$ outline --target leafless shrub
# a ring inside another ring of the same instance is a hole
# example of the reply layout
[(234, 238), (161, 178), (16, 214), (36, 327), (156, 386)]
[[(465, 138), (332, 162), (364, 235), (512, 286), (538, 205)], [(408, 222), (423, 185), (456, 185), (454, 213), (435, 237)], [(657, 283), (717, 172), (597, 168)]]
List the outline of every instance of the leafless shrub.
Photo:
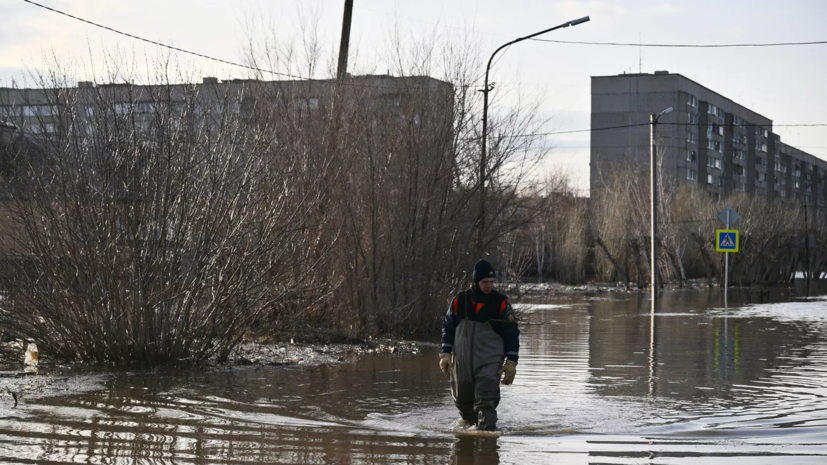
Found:
[[(151, 88), (127, 83), (76, 89), (68, 84), (69, 71), (55, 61), (51, 73), (36, 76), (40, 90), (26, 90), (26, 107), (45, 108), (36, 124), (56, 129), (30, 138), (31, 144), (8, 144), (2, 160), (13, 168), (3, 171), (2, 184), (9, 195), (3, 206), (20, 233), (2, 236), (4, 251), (13, 251), (6, 283), (10, 295), (0, 323), (23, 336), (35, 338), (45, 351), (61, 357), (124, 366), (134, 362), (202, 361), (213, 356), (223, 360), (261, 316), (297, 299), (305, 304), (320, 288), (314, 272), (330, 244), (314, 245), (324, 220), (316, 207), (325, 200), (317, 187), (327, 164), (309, 156), (308, 139), (285, 132), (285, 118), (276, 119), (268, 99), (255, 99), (246, 85), (217, 88), (173, 84), (172, 75), (185, 82), (190, 81), (163, 63), (156, 66)], [(132, 77), (119, 68), (109, 70), (110, 76), (129, 83)]]

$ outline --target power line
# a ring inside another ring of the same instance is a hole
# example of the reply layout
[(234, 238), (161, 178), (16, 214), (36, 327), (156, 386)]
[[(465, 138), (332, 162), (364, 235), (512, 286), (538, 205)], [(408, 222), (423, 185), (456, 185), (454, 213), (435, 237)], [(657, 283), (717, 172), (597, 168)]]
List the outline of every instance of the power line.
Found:
[(53, 12), (88, 24), (100, 28), (134, 39), (179, 52), (234, 66), (285, 77), (306, 80), (311, 79), (306, 77), (285, 73), (263, 69), (230, 61), (183, 49), (141, 37), (112, 28), (89, 20), (84, 19), (62, 11), (40, 4), (30, 0), (22, 0), (25, 2), (33, 5)]
[(696, 223), (709, 222), (719, 221), (716, 217), (711, 219), (686, 220), (676, 220), (668, 222), (658, 222), (659, 225), (678, 224)]
[[(582, 45), (615, 46), (652, 47), (677, 48), (724, 48), (747, 47), (801, 46), (806, 45), (820, 45), (827, 44), (827, 41), (790, 42), (772, 43), (718, 44), (652, 44), (608, 42), (567, 41), (537, 38), (532, 38), (533, 41), (566, 44)], [(512, 36), (504, 34), (482, 31), (470, 30), (466, 28), (437, 23), (369, 8), (359, 7), (355, 7), (363, 10), (370, 11), (390, 16), (409, 20), (426, 24), (468, 32), (502, 37), (513, 38)]]
[[(21, 0), (27, 3), (76, 20), (127, 37), (182, 53), (217, 62), (258, 72), (305, 81), (313, 81), (323, 84), (333, 85), (338, 83), (332, 80), (316, 79), (308, 77), (275, 71), (271, 70), (243, 64), (172, 46), (138, 36), (125, 32), (49, 7), (30, 0)], [(376, 88), (387, 89), (387, 87), (363, 84), (359, 84), (352, 82), (344, 82), (342, 85), (365, 88)], [(408, 89), (426, 89), (428, 88), (408, 87)]]

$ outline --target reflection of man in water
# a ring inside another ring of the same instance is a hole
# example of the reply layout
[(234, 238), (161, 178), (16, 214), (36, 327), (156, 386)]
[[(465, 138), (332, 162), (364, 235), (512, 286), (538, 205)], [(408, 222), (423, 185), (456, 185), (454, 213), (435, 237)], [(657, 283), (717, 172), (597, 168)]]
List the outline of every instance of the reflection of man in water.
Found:
[(500, 464), (499, 449), (496, 438), (476, 437), (471, 438), (459, 438), (454, 444), (453, 454), (451, 463), (454, 465), (496, 465)]
[(478, 430), (491, 431), (496, 430), (497, 416), (496, 409), (500, 399), (500, 378), (503, 374), (502, 383), (508, 385), (512, 384), (516, 371), (519, 348), (519, 332), (511, 306), (506, 296), (493, 289), (495, 273), (492, 264), (485, 260), (480, 260), (475, 265), (473, 275), (473, 287), (459, 293), (453, 300), (443, 321), (442, 350), (440, 357), (440, 370), (451, 379), (451, 390), (462, 419), (469, 424), (476, 424)]

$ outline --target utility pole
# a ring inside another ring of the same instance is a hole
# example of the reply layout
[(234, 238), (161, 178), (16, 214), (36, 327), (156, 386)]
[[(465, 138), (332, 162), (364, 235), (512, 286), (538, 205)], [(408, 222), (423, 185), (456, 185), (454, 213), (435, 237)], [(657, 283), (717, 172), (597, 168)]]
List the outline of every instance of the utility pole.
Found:
[(656, 302), (657, 290), (657, 233), (657, 191), (656, 136), (655, 137), (658, 115), (650, 114), (650, 209), (651, 213), (650, 236), (650, 290), (652, 305), (653, 310)]
[(327, 135), (327, 148), (329, 157), (333, 157), (336, 150), (337, 139), (340, 126), (343, 89), (347, 74), (347, 64), (353, 4), (353, 0), (345, 0), (341, 37), (337, 69), (336, 82), (333, 87), (330, 110), (330, 116), (331, 120), (326, 131)]
[(352, 14), (353, 4), (353, 0), (345, 0), (343, 20), (337, 70), (337, 83), (341, 84), (344, 80), (347, 74), (347, 65)]
[(650, 290), (652, 306), (654, 311), (657, 297), (657, 273), (658, 267), (657, 240), (657, 158), (656, 131), (657, 123), (660, 117), (672, 111), (673, 107), (669, 107), (658, 114), (650, 114), (650, 196), (651, 202), (650, 206), (651, 212), (650, 239), (650, 270), (651, 274), (650, 279)]

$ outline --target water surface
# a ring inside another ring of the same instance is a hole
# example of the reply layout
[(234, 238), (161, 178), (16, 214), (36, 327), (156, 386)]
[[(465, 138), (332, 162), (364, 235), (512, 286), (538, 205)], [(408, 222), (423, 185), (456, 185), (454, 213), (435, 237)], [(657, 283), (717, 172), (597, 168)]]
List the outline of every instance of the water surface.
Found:
[(504, 387), (500, 413), (503, 436), (498, 439), (456, 439), (452, 433), (456, 416), (447, 384), (437, 367), (436, 346), (426, 348), (422, 356), (366, 356), (357, 363), (307, 368), (258, 367), (224, 372), (134, 373), (115, 376), (103, 390), (25, 402), (13, 409), (5, 400), (0, 408), (0, 461), (16, 463), (240, 463), (430, 464), (653, 463), (673, 464), (722, 463), (827, 464), (827, 301), (823, 298), (795, 298), (783, 303), (739, 303), (725, 311), (717, 294), (691, 290), (666, 294), (654, 316), (646, 296), (593, 296), (574, 302), (519, 305), (524, 316), (521, 358), (515, 385)]

